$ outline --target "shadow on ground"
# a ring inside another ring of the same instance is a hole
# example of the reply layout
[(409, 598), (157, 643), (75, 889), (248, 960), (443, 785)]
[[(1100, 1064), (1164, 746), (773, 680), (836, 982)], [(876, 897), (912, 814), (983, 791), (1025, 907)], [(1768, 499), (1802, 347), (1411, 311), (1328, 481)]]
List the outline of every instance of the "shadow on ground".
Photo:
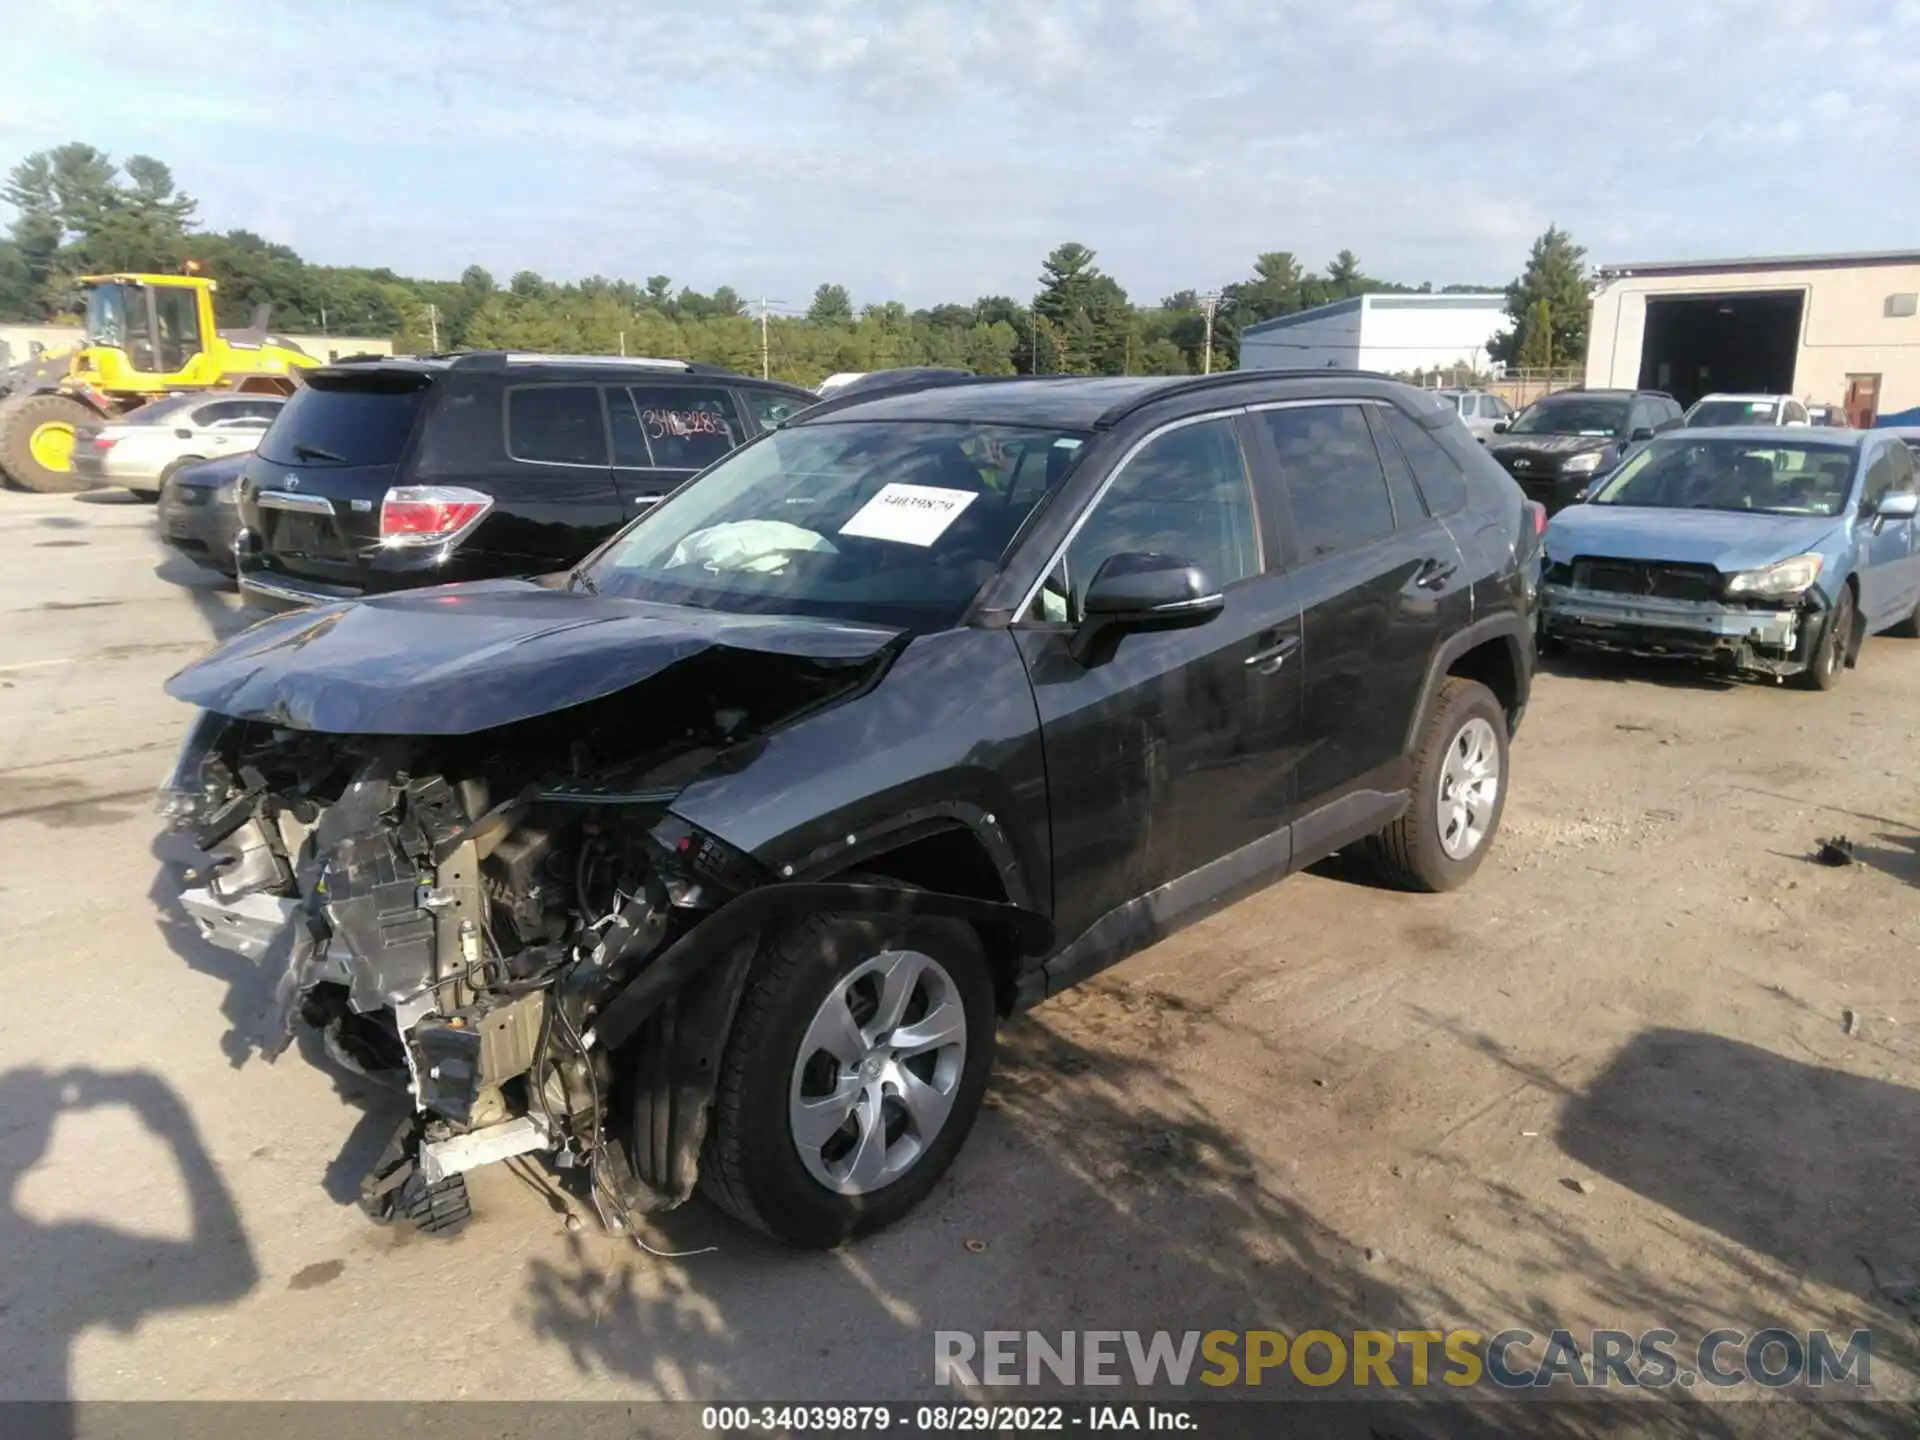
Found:
[[(900, 1228), (828, 1255), (793, 1254), (752, 1239), (698, 1204), (657, 1219), (648, 1236), (655, 1250), (719, 1253), (653, 1256), (600, 1237), (570, 1236), (564, 1261), (533, 1260), (527, 1268), (526, 1323), (566, 1347), (582, 1374), (632, 1381), (644, 1395), (691, 1393), (708, 1399), (845, 1398), (850, 1392), (953, 1401), (957, 1392), (933, 1387), (935, 1331), (1040, 1330), (1055, 1344), (1060, 1330), (1353, 1332), (1525, 1327), (1540, 1335), (1568, 1323), (1533, 1285), (1572, 1272), (1618, 1315), (1665, 1314), (1692, 1341), (1719, 1324), (1757, 1331), (1778, 1319), (1764, 1291), (1734, 1315), (1547, 1203), (1482, 1180), (1475, 1226), (1450, 1228), (1448, 1265), (1402, 1267), (1324, 1222), (1290, 1182), (1300, 1165), (1261, 1163), (1239, 1138), (1263, 1113), (1255, 1094), (1228, 1125), (1168, 1072), (1172, 1055), (1204, 1041), (1210, 1018), (1187, 1009), (1155, 1019), (1148, 1054), (1123, 1054), (1087, 1034), (1083, 1016), (1049, 1007), (1008, 1025), (989, 1105), (950, 1182)], [(1122, 1384), (1050, 1393), (1088, 1399), (1399, 1401), (1386, 1407), (1328, 1403), (1314, 1433), (1383, 1436), (1470, 1433), (1504, 1436), (1858, 1434), (1859, 1413), (1839, 1406), (1699, 1405), (1682, 1389), (1644, 1393), (1626, 1404), (1535, 1404), (1503, 1397), (1464, 1413), (1435, 1403), (1461, 1397), (1445, 1386), (1409, 1390), (1410, 1347), (1395, 1354), (1398, 1390), (1306, 1387), (1281, 1366), (1258, 1390), (1199, 1385), (1200, 1357), (1185, 1387), (1138, 1386), (1120, 1342)], [(1774, 1171), (1763, 1224), (1738, 1226), (1709, 1193), (1697, 1159), (1666, 1146), (1637, 1163), (1594, 1135), (1661, 1116), (1712, 1127), (1728, 1117), (1689, 1110), (1690, 1091), (1710, 1077), (1656, 1058), (1705, 1052), (1654, 1036), (1629, 1048), (1595, 1097), (1567, 1096), (1565, 1134), (1598, 1168), (1725, 1236), (1721, 1259), (1763, 1277), (1739, 1247), (1791, 1253), (1791, 1207), (1812, 1202), (1816, 1216), (1850, 1189), (1838, 1156), (1865, 1131), (1848, 1127), (1817, 1178), (1793, 1162), (1758, 1116), (1739, 1123), (1713, 1158), (1740, 1151), (1739, 1174)], [(1913, 1136), (1906, 1094), (1865, 1096), (1829, 1079), (1810, 1102), (1820, 1113), (1864, 1102), (1858, 1126), (1881, 1125), (1889, 1157)], [(1522, 1235), (1549, 1256), (1543, 1273), (1486, 1242), (1490, 1212), (1495, 1235)], [(1785, 1100), (1806, 1069), (1780, 1061), (1759, 1095)], [(1029, 1402), (1049, 1389), (975, 1390), (986, 1400)], [(1875, 1327), (1904, 1323), (1884, 1304), (1870, 1311)], [(1739, 1086), (1755, 1076), (1722, 1070), (1711, 1078)]]
[[(128, 1333), (152, 1315), (188, 1307), (230, 1305), (252, 1290), (259, 1275), (232, 1201), (187, 1109), (171, 1088), (153, 1074), (77, 1068), (57, 1073), (30, 1068), (0, 1073), (0, 1300), (0, 1396), (10, 1400), (65, 1400), (70, 1398), (70, 1347), (83, 1331), (103, 1324)], [(59, 1119), (105, 1107), (125, 1107), (169, 1150), (187, 1200), (188, 1232), (183, 1239), (137, 1233), (150, 1217), (129, 1213), (126, 1226), (90, 1220), (44, 1222), (22, 1212), (19, 1186), (47, 1152)], [(37, 1435), (62, 1433), (71, 1417), (42, 1415)]]

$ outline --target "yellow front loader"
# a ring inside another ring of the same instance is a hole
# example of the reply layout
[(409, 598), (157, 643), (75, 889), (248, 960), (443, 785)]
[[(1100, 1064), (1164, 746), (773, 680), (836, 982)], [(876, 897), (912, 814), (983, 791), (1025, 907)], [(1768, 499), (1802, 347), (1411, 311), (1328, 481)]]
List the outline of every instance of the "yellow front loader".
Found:
[(119, 274), (85, 277), (85, 344), (75, 349), (42, 356), (0, 378), (0, 475), (29, 490), (52, 492), (80, 488), (71, 459), (77, 428), (113, 419), (157, 397), (175, 392), (226, 389), (291, 392), (296, 371), (321, 363), (290, 342), (266, 333), (266, 307), (259, 307), (250, 328), (222, 333), (214, 325), (213, 280), (191, 274)]

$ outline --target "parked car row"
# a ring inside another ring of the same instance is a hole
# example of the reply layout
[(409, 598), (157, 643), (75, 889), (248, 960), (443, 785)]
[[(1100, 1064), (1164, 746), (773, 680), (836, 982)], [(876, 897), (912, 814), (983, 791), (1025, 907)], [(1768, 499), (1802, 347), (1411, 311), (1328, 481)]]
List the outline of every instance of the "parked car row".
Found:
[(306, 1025), (334, 1057), (408, 1084), (417, 1103), (362, 1192), (369, 1214), (444, 1231), (466, 1216), (465, 1170), (533, 1151), (566, 1157), (610, 1216), (680, 1204), (698, 1186), (742, 1221), (797, 1245), (829, 1245), (904, 1215), (948, 1168), (980, 1109), (999, 1019), (1075, 984), (1233, 898), (1350, 846), (1393, 884), (1430, 892), (1469, 881), (1497, 837), (1538, 643), (1686, 658), (1830, 689), (1871, 632), (1920, 620), (1914, 455), (1896, 433), (1686, 424), (1672, 397), (1649, 391), (1567, 391), (1537, 403), (1482, 447), (1450, 400), (1356, 373), (1246, 371), (1208, 377), (976, 379), (937, 374), (847, 386), (834, 398), (685, 366), (495, 355), (328, 366), (291, 400), (236, 482), (246, 593), (300, 608), (246, 630), (168, 683), (201, 713), (167, 793), (198, 855), (182, 905), (214, 944), (290, 957), (268, 1053)]

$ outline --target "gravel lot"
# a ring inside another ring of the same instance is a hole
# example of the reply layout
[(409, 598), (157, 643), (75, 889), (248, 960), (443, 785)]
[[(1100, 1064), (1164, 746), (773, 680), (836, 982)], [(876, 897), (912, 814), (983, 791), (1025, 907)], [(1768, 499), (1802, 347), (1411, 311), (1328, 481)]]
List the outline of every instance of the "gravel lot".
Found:
[[(1916, 741), (1920, 643), (1876, 638), (1835, 694), (1724, 684), (1654, 667), (1577, 664), (1542, 676), (1517, 746), (1505, 832), (1473, 887), (1444, 898), (1384, 893), (1335, 861), (1234, 908), (1008, 1027), (989, 1110), (951, 1178), (913, 1221), (843, 1253), (807, 1257), (770, 1249), (699, 1204), (659, 1220), (646, 1239), (658, 1250), (715, 1252), (658, 1259), (570, 1219), (566, 1200), (500, 1167), (475, 1176), (476, 1222), (457, 1241), (435, 1242), (371, 1228), (348, 1202), (384, 1119), (295, 1055), (269, 1068), (235, 1039), (265, 996), (242, 960), (199, 944), (172, 910), (149, 801), (189, 716), (160, 692), (163, 678), (241, 622), (232, 593), (165, 554), (143, 504), (0, 494), (0, 1088), (0, 1397), (739, 1397), (908, 1398), (930, 1392), (933, 1329), (1674, 1328), (1873, 1327), (1878, 1392), (1910, 1398), (1920, 1297), (1920, 1009)], [(1814, 840), (1839, 831), (1858, 842), (1852, 868), (1810, 864)]]

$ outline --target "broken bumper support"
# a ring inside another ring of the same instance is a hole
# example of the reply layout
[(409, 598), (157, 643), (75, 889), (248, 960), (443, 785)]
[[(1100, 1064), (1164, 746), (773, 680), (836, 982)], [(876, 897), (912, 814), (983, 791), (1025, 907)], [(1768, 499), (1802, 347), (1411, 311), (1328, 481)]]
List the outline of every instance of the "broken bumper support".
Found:
[(1622, 595), (1558, 585), (1542, 586), (1543, 627), (1549, 636), (1573, 643), (1643, 654), (1680, 656), (1721, 661), (1745, 669), (1783, 676), (1806, 668), (1803, 639), (1812, 628), (1808, 608), (1747, 608), (1711, 602)]

